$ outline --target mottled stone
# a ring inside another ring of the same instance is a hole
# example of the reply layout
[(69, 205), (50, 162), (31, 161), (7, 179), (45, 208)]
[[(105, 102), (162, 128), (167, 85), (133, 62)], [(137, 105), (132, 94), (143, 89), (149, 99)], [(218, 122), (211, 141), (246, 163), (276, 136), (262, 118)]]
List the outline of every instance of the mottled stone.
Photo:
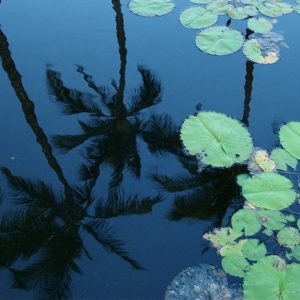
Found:
[(200, 264), (202, 265), (187, 268), (177, 275), (169, 285), (167, 288), (165, 295), (165, 300), (242, 300), (242, 293), (241, 289), (233, 289), (228, 286), (227, 277), (225, 273), (221, 270), (217, 269), (213, 266), (205, 264)]

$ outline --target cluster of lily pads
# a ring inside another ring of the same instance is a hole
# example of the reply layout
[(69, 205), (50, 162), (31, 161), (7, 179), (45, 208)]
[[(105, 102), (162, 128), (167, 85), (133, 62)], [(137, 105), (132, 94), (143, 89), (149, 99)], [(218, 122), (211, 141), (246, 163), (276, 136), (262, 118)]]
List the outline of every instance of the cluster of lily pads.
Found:
[(253, 147), (253, 143), (249, 132), (240, 122), (225, 115), (214, 112), (201, 112), (186, 119), (181, 128), (181, 139), (187, 151), (192, 155), (197, 155), (202, 163), (215, 167), (230, 167), (235, 164), (248, 164), (248, 173), (239, 175), (236, 180), (241, 189), (241, 193), (245, 200), (244, 207), (233, 214), (230, 226), (215, 229), (204, 236), (218, 251), (222, 258), (222, 268), (230, 275), (243, 278), (244, 300), (274, 300), (278, 299), (294, 300), (299, 299), (300, 291), (299, 279), (300, 275), (300, 220), (295, 217), (297, 213), (291, 210), (297, 207), (299, 180), (289, 180), (288, 175), (298, 173), (289, 169), (296, 170), (298, 161), (300, 157), (300, 122), (290, 122), (280, 128), (279, 133), (279, 139), (282, 147), (275, 148), (270, 154), (265, 150)]
[[(183, 26), (193, 29), (204, 29), (197, 34), (195, 42), (197, 47), (202, 51), (212, 55), (226, 55), (234, 53), (242, 49), (246, 57), (255, 63), (270, 64), (277, 62), (279, 58), (279, 52), (278, 42), (284, 40), (279, 35), (272, 32), (273, 26), (277, 21), (273, 19), (293, 12), (294, 11), (300, 14), (300, 0), (296, 0), (296, 4), (292, 5), (281, 0), (190, 0), (191, 3), (199, 5), (190, 7), (182, 12), (179, 19)], [(131, 0), (129, 4), (129, 9), (134, 13), (141, 16), (160, 16), (170, 13), (175, 7), (175, 2), (172, 0)], [(229, 28), (229, 26), (214, 25), (218, 22), (219, 16), (227, 15), (230, 19), (247, 20), (247, 27), (253, 34), (244, 35), (241, 31)]]

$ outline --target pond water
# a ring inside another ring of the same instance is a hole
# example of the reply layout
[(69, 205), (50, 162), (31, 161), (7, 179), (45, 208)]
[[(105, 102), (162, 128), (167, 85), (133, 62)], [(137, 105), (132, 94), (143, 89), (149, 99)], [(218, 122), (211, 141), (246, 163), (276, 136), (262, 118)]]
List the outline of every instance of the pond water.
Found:
[[(9, 214), (9, 225), (2, 220), (0, 253), (1, 267), (0, 295), (2, 299), (64, 298), (85, 299), (162, 299), (167, 285), (183, 268), (203, 262), (220, 265), (216, 254), (202, 238), (203, 233), (214, 227), (226, 224), (232, 212), (242, 205), (234, 178), (241, 170), (234, 168), (224, 171), (208, 170), (198, 175), (196, 162), (181, 150), (178, 129), (183, 119), (200, 109), (225, 113), (244, 122), (253, 136), (254, 144), (270, 150), (277, 142), (276, 129), (284, 122), (299, 119), (300, 97), (299, 71), (300, 63), (299, 15), (293, 14), (282, 17), (275, 30), (284, 35), (288, 48), (282, 48), (280, 62), (269, 66), (248, 63), (241, 52), (225, 57), (209, 56), (199, 51), (193, 44), (196, 31), (185, 29), (178, 20), (178, 14), (190, 4), (185, 0), (177, 0), (176, 9), (170, 14), (161, 18), (145, 18), (134, 15), (127, 7), (128, 1), (36, 0), (3, 0), (0, 7), (0, 46), (2, 65), (0, 72), (0, 165), (4, 168), (0, 180), (2, 200), (1, 215)], [(239, 26), (239, 21), (233, 21), (235, 26)]]

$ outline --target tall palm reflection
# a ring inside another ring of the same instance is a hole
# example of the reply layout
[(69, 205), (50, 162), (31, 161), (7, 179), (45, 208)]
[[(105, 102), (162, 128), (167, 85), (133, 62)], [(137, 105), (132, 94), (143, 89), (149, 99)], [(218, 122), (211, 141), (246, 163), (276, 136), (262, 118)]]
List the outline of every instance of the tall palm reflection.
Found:
[(106, 163), (110, 165), (113, 170), (110, 183), (110, 188), (117, 188), (122, 182), (125, 168), (134, 176), (139, 178), (141, 173), (141, 160), (137, 145), (138, 139), (143, 137), (145, 133), (146, 123), (141, 117), (141, 113), (145, 110), (157, 104), (161, 101), (161, 85), (151, 71), (141, 66), (138, 67), (138, 72), (142, 79), (142, 83), (127, 101), (125, 99), (125, 87), (127, 56), (126, 41), (123, 16), (120, 1), (114, 0), (112, 2), (116, 15), (116, 27), (120, 58), (119, 82), (112, 81), (111, 87), (102, 86), (96, 84), (92, 76), (88, 74), (82, 66), (78, 66), (77, 71), (82, 74), (84, 80), (88, 86), (97, 96), (66, 87), (58, 72), (51, 70), (47, 70), (47, 75), (50, 93), (55, 97), (56, 101), (63, 104), (64, 108), (64, 113), (68, 115), (83, 113), (88, 113), (88, 120), (84, 120), (79, 121), (82, 132), (78, 134), (70, 135), (63, 135), (55, 136), (53, 140), (56, 147), (66, 152), (88, 141), (85, 150), (88, 163), (82, 164), (81, 173), (82, 179), (91, 181), (94, 185), (94, 179), (98, 177), (101, 164)]
[[(118, 256), (136, 269), (141, 269), (140, 264), (130, 256), (126, 249), (124, 242), (114, 237), (112, 226), (108, 224), (108, 219), (122, 215), (143, 214), (150, 212), (153, 205), (160, 201), (160, 197), (139, 199), (137, 195), (131, 196), (118, 192), (111, 193), (107, 199), (94, 199), (90, 190), (86, 185), (72, 187), (73, 195), (72, 202), (62, 194), (55, 192), (53, 188), (40, 180), (34, 181), (12, 174), (10, 170), (3, 167), (2, 171), (8, 182), (11, 196), (15, 206), (3, 215), (0, 224), (0, 264), (12, 272), (15, 280), (14, 287), (22, 288), (28, 290), (34, 289), (42, 293), (44, 297), (52, 299), (66, 299), (70, 292), (73, 273), (82, 273), (77, 261), (84, 255), (88, 258), (92, 259), (82, 237), (84, 233), (91, 235), (101, 246)], [(23, 259), (23, 268), (15, 267), (15, 263)]]

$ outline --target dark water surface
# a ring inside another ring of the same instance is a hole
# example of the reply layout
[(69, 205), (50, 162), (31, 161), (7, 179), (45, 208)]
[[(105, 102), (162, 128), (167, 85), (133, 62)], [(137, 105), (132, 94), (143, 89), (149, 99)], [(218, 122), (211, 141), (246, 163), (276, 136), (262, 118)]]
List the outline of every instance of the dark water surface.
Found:
[[(1, 275), (0, 286), (0, 299), (66, 298), (83, 299), (162, 299), (167, 285), (182, 268), (203, 262), (219, 264), (214, 248), (207, 251), (208, 243), (202, 240), (203, 233), (215, 226), (226, 224), (232, 211), (241, 205), (238, 189), (234, 182), (235, 175), (244, 171), (236, 167), (225, 171), (208, 170), (198, 175), (196, 162), (182, 151), (178, 135), (178, 125), (202, 103), (202, 109), (225, 113), (241, 120), (250, 128), (256, 146), (271, 149), (277, 142), (274, 132), (279, 125), (290, 120), (299, 120), (300, 96), (300, 62), (299, 15), (293, 14), (280, 18), (275, 30), (283, 34), (290, 49), (282, 48), (281, 61), (271, 66), (254, 65), (246, 61), (241, 52), (225, 57), (214, 57), (200, 53), (192, 43), (196, 32), (182, 27), (178, 20), (180, 11), (189, 5), (188, 1), (178, 0), (176, 11), (161, 18), (141, 18), (129, 12), (126, 1), (39, 0), (10, 0), (1, 2), (0, 11), (1, 34), (0, 38), (2, 66), (0, 72), (0, 165), (4, 167), (0, 180), (2, 196), (0, 246)], [(169, 191), (164, 191), (158, 181)]]

